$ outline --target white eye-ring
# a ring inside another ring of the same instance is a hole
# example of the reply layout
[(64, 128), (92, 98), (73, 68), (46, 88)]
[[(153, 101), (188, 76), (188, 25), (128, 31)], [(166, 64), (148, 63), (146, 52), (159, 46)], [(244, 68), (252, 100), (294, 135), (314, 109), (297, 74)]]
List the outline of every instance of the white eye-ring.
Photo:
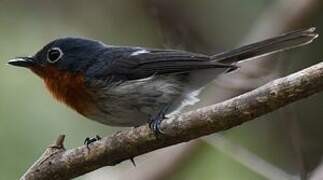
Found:
[(51, 48), (49, 51), (48, 49), (47, 56), (47, 61), (50, 63), (55, 63), (61, 59), (64, 54), (60, 48), (56, 47), (53, 47), (55, 48)]

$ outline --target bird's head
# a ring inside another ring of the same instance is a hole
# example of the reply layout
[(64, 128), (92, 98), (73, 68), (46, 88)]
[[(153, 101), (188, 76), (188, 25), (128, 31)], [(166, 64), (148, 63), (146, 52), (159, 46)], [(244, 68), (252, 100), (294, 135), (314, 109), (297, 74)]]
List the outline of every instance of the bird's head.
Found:
[(73, 73), (84, 72), (87, 66), (95, 60), (95, 56), (106, 46), (104, 44), (98, 41), (89, 40), (80, 38), (63, 38), (61, 39), (57, 39), (49, 43), (39, 50), (35, 55), (26, 57), (20, 57), (10, 60), (8, 64), (15, 66), (28, 68), (41, 77), (46, 78), (47, 76), (51, 76), (53, 71), (66, 72)]
[(103, 43), (96, 41), (77, 38), (64, 38), (62, 39), (58, 39), (51, 42), (46, 45), (33, 56), (16, 58), (9, 61), (8, 64), (15, 66), (28, 68), (43, 79), (48, 89), (56, 99), (65, 103), (80, 113), (86, 115), (93, 111), (93, 101), (91, 97), (91, 94), (85, 84), (85, 78), (84, 73), (87, 67), (96, 60), (96, 57), (105, 46)]

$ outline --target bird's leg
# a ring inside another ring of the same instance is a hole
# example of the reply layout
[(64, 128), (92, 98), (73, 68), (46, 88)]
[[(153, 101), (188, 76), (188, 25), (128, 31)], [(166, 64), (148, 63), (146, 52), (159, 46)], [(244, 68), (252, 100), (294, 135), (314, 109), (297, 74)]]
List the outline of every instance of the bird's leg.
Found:
[(149, 123), (149, 126), (152, 131), (153, 131), (156, 136), (163, 134), (165, 134), (161, 131), (160, 126), (160, 124), (162, 120), (168, 118), (164, 115), (166, 115), (170, 106), (168, 105), (167, 105), (163, 107), (155, 117), (151, 117), (148, 123)]
[(89, 145), (93, 143), (94, 142), (98, 141), (102, 139), (99, 135), (94, 136), (96, 137), (86, 137), (84, 141), (84, 145), (86, 145), (89, 150)]
[[(90, 150), (89, 145), (93, 143), (102, 139), (99, 135), (94, 136), (96, 137), (86, 137), (84, 141), (84, 145), (86, 145), (88, 149), (89, 150)], [(129, 160), (130, 160), (134, 167), (136, 167), (136, 162), (135, 164), (134, 158), (130, 158)]]

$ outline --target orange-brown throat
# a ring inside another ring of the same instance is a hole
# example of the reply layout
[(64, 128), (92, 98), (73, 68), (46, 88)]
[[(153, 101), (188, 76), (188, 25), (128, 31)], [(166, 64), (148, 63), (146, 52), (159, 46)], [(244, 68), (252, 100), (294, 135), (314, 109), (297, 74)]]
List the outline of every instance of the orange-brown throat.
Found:
[(46, 67), (32, 67), (31, 70), (43, 79), (45, 83), (47, 88), (56, 99), (66, 104), (80, 113), (86, 116), (93, 112), (95, 106), (91, 94), (85, 85), (84, 76), (79, 73), (71, 73), (58, 70), (53, 66), (49, 65)]

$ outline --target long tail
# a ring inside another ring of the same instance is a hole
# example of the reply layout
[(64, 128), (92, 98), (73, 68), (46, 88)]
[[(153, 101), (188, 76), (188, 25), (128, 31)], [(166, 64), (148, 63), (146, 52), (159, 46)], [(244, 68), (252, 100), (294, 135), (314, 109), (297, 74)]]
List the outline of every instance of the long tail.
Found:
[(226, 64), (234, 64), (240, 61), (267, 55), (278, 52), (305, 45), (311, 43), (314, 39), (318, 37), (318, 33), (315, 32), (316, 28), (307, 28), (309, 29), (304, 29), (283, 34), (279, 36), (241, 47), (236, 49), (231, 50), (212, 56), (212, 58), (214, 61)]

